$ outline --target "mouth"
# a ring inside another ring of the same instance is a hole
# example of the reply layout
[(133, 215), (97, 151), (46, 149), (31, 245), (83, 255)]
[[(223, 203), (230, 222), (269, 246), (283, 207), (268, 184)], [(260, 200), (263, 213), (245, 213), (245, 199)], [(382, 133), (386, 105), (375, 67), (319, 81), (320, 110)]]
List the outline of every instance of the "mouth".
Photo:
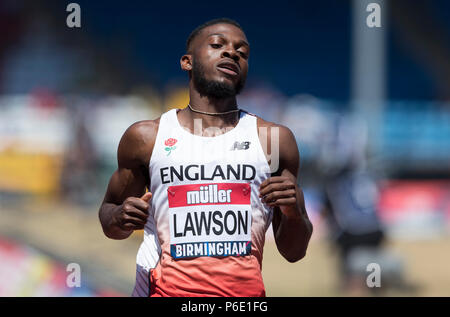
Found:
[(235, 76), (239, 75), (240, 71), (240, 69), (238, 65), (234, 63), (230, 62), (225, 62), (218, 64), (217, 69), (222, 72), (229, 75)]

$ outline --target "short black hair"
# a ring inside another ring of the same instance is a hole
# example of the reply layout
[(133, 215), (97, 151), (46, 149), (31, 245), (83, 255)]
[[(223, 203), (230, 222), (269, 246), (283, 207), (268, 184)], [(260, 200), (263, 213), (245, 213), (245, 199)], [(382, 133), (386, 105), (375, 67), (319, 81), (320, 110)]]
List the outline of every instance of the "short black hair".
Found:
[(186, 49), (188, 53), (190, 50), (190, 46), (192, 42), (198, 35), (203, 29), (209, 26), (217, 24), (221, 24), (221, 23), (233, 25), (243, 31), (242, 27), (239, 24), (239, 23), (234, 20), (228, 18), (222, 17), (224, 18), (217, 18), (206, 22), (194, 29), (189, 36), (186, 43)]

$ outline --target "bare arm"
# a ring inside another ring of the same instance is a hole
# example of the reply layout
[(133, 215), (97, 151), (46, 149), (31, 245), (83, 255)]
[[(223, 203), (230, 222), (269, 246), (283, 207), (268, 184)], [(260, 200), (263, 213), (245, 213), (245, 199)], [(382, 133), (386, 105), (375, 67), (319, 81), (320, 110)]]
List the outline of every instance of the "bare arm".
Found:
[[(263, 201), (274, 208), (273, 222), (272, 222), (276, 244), (279, 251), (289, 262), (295, 262), (301, 259), (305, 256), (309, 241), (312, 234), (313, 228), (306, 211), (303, 193), (301, 189), (298, 185), (297, 177), (299, 169), (299, 154), (297, 145), (293, 134), (288, 128), (281, 126), (275, 126), (279, 128), (279, 142), (280, 164), (278, 170), (268, 179), (261, 184), (260, 191), (260, 196)], [(276, 146), (276, 140), (270, 140), (271, 147)]]
[(110, 179), (104, 199), (99, 210), (99, 218), (104, 232), (106, 236), (112, 239), (124, 239), (130, 236), (133, 231), (143, 229), (145, 225), (148, 215), (149, 201), (151, 197), (151, 193), (145, 194), (146, 189), (149, 185), (148, 166), (154, 142), (157, 126), (154, 121), (141, 121), (130, 126), (122, 137), (118, 149), (118, 169), (115, 171)]

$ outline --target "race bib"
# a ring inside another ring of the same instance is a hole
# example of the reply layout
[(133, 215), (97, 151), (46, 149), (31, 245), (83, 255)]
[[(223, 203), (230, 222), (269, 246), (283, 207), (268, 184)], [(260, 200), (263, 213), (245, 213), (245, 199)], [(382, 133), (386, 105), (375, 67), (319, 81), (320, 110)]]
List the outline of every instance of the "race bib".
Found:
[(175, 259), (208, 256), (216, 257), (249, 255), (251, 250), (251, 189), (249, 183), (215, 183), (213, 184), (198, 184), (170, 186), (168, 190), (170, 237), (171, 256)]

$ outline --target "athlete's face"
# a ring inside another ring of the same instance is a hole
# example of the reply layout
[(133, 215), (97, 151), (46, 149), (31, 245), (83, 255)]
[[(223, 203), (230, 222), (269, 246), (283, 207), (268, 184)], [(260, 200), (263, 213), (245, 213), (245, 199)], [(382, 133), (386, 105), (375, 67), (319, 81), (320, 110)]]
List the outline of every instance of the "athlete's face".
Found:
[(211, 96), (220, 98), (236, 96), (244, 86), (248, 70), (248, 60), (250, 49), (245, 34), (238, 28), (229, 24), (217, 24), (204, 28), (194, 40), (192, 44), (191, 67), (191, 77), (196, 88), (200, 93)]

